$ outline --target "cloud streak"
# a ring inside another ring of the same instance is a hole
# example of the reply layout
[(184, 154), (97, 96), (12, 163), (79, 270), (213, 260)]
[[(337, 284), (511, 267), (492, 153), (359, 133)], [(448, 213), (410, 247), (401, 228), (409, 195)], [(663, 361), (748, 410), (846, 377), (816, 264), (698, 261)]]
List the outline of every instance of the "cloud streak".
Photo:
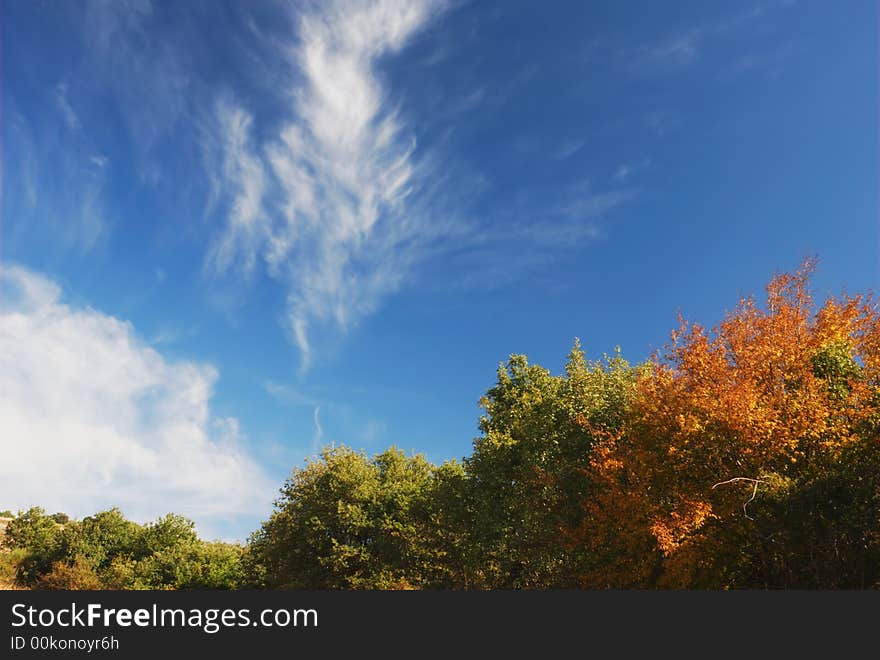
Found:
[(313, 420), (315, 427), (315, 433), (312, 439), (312, 452), (314, 453), (318, 451), (320, 447), (320, 443), (324, 435), (323, 429), (321, 425), (319, 416), (320, 410), (320, 406), (315, 406), (313, 413)]
[(382, 0), (375, 2), (334, 2), (317, 5), (296, 19), (297, 40), (291, 54), (290, 114), (277, 131), (260, 145), (251, 144), (251, 116), (240, 108), (223, 104), (218, 114), (223, 142), (219, 180), (231, 184), (230, 208), (225, 228), (213, 244), (208, 260), (218, 272), (251, 271), (258, 262), (287, 286), (286, 323), (306, 369), (312, 360), (315, 335), (330, 329), (346, 331), (374, 309), (385, 296), (397, 289), (414, 258), (413, 246), (435, 231), (410, 201), (420, 183), (414, 135), (402, 119), (379, 72), (379, 59), (396, 53), (442, 9), (434, 0)]
[(705, 21), (672, 35), (657, 43), (629, 53), (630, 65), (636, 70), (644, 72), (663, 70), (670, 71), (682, 69), (697, 62), (710, 41), (721, 38), (732, 38), (753, 27), (774, 10), (790, 8), (794, 3), (789, 0), (769, 0), (716, 20)]

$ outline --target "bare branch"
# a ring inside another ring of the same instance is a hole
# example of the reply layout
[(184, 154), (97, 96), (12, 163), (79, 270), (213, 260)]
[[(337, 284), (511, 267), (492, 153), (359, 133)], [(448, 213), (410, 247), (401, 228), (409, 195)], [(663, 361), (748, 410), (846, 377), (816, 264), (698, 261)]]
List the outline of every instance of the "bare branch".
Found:
[(734, 478), (721, 482), (717, 483), (712, 486), (712, 490), (718, 486), (724, 485), (740, 481), (746, 481), (756, 483), (769, 483), (764, 480), (745, 477), (734, 477)]
[(747, 512), (747, 505), (755, 499), (759, 484), (764, 484), (769, 483), (765, 480), (746, 477), (735, 477), (728, 480), (714, 484), (711, 489), (715, 489), (718, 486), (725, 485), (741, 481), (749, 482), (754, 484), (752, 495), (747, 501), (743, 503), (743, 511), (746, 518), (750, 520), (754, 520)]

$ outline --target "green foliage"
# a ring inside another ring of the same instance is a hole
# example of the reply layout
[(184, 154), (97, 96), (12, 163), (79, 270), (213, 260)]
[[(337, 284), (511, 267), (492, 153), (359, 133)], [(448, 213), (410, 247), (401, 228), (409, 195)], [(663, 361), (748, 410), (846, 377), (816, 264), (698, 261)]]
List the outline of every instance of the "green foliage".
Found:
[(847, 397), (851, 390), (851, 383), (861, 378), (861, 370), (853, 355), (853, 347), (846, 341), (836, 341), (825, 345), (812, 356), (812, 366), (814, 375), (826, 381), (829, 392), (834, 396), (842, 399)]
[(810, 466), (794, 479), (771, 474), (751, 505), (752, 525), (731, 530), (708, 529), (706, 535), (726, 533), (726, 537), (708, 570), (695, 578), (693, 588), (849, 589), (880, 588), (880, 458), (876, 449), (854, 444), (836, 460)]
[(476, 588), (486, 583), (485, 571), (479, 556), (479, 549), (474, 542), (474, 523), (475, 501), (469, 478), (462, 463), (455, 461), (448, 461), (436, 467), (418, 514), (424, 530), (424, 542), (430, 547), (430, 569), (425, 574), (426, 581), (420, 586), (459, 589)]
[(136, 556), (144, 557), (173, 548), (179, 545), (195, 544), (198, 540), (193, 521), (176, 514), (170, 513), (153, 522), (148, 523), (141, 530), (136, 546)]
[(177, 542), (154, 553), (130, 567), (130, 585), (135, 588), (162, 589), (205, 589), (226, 590), (240, 588), (244, 579), (242, 561), (243, 547), (236, 545), (219, 542), (204, 542), (196, 540), (186, 540)]
[(14, 513), (10, 510), (6, 510), (0, 511), (0, 517), (5, 518), (10, 518), (14, 517)]
[(24, 512), (21, 512), (7, 525), (3, 542), (4, 546), (8, 548), (30, 549), (36, 551), (42, 551), (53, 547), (58, 541), (60, 529), (56, 522), (40, 507), (34, 507)]
[(64, 529), (61, 542), (63, 557), (70, 559), (80, 555), (99, 571), (107, 567), (114, 558), (121, 556), (135, 556), (139, 545), (142, 529), (140, 525), (126, 519), (117, 507), (84, 518), (81, 522), (69, 523)]
[(596, 362), (587, 362), (577, 340), (561, 376), (554, 376), (542, 367), (529, 364), (525, 356), (515, 355), (498, 368), (497, 383), (480, 401), (486, 413), (479, 422), (483, 436), (475, 440), (473, 455), (465, 460), (475, 518), (473, 537), (484, 573), (485, 586), (493, 588), (542, 588), (568, 585), (571, 573), (584, 558), (568, 544), (561, 530), (577, 525), (582, 513), (581, 502), (589, 496), (590, 484), (586, 476), (595, 429), (613, 430), (622, 423), (638, 372), (618, 354)]
[(372, 458), (343, 446), (324, 450), (319, 459), (295, 470), (284, 486), (272, 516), (251, 539), (252, 567), (268, 587), (329, 589), (340, 588), (406, 588), (435, 582), (443, 572), (437, 568), (438, 552), (425, 537), (430, 512), (429, 495), (435, 468), (421, 456), (409, 457), (399, 450), (392, 448)]
[(39, 576), (49, 571), (54, 561), (59, 558), (61, 538), (61, 527), (39, 507), (34, 507), (24, 512), (21, 512), (7, 525), (3, 542), (6, 548), (23, 551), (27, 553), (18, 564), (16, 579), (19, 583), (28, 585), (33, 583)]
[(19, 515), (9, 524), (4, 542), (13, 551), (2, 556), (9, 558), (8, 567), (15, 566), (15, 581), (20, 585), (43, 589), (232, 589), (241, 586), (243, 578), (243, 548), (237, 545), (204, 542), (198, 539), (192, 521), (172, 513), (142, 526), (129, 520), (116, 508), (94, 514), (79, 521), (69, 521), (63, 527), (38, 507)]
[(576, 341), (563, 375), (557, 376), (517, 355), (499, 368), (497, 383), (480, 402), (486, 412), (479, 422), (483, 436), (475, 441), (473, 456), (434, 467), (420, 456), (409, 457), (393, 448), (372, 458), (344, 446), (325, 449), (319, 459), (295, 470), (282, 489), (271, 518), (252, 537), (245, 560), (249, 583), (274, 588), (509, 588), (565, 586), (582, 559), (580, 550), (569, 543), (562, 530), (578, 521), (590, 486), (585, 474), (595, 431), (614, 429), (622, 423), (638, 372), (617, 354), (597, 362), (588, 362)]
[(64, 525), (68, 523), (70, 519), (66, 513), (61, 512), (57, 512), (53, 514), (52, 513), (51, 517), (54, 521), (60, 525)]

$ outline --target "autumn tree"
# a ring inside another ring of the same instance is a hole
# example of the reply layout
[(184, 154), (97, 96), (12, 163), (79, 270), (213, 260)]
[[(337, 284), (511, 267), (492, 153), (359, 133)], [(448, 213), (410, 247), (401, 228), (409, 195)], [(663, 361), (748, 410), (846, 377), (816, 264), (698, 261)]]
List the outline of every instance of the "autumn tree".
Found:
[(880, 368), (880, 317), (870, 297), (845, 295), (827, 300), (817, 309), (808, 287), (815, 264), (810, 259), (797, 272), (775, 276), (768, 285), (764, 307), (747, 297), (711, 331), (682, 319), (667, 349), (640, 378), (632, 414), (619, 433), (608, 433), (592, 454), (589, 473), (600, 486), (595, 497), (584, 502), (585, 518), (577, 531), (584, 546), (609, 548), (618, 557), (581, 576), (581, 583), (588, 586), (749, 587), (857, 587), (877, 585), (880, 518), (878, 439)]

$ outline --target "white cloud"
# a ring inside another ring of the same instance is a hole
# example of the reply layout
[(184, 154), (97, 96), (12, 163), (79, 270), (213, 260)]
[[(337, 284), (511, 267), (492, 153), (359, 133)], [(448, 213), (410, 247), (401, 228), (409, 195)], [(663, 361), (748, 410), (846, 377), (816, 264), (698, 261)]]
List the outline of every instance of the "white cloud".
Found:
[(616, 184), (621, 185), (625, 184), (637, 173), (650, 166), (650, 160), (647, 158), (643, 158), (636, 162), (623, 163), (618, 166), (612, 177), (612, 181)]
[(662, 64), (666, 66), (680, 66), (691, 63), (697, 58), (706, 30), (698, 28), (683, 34), (677, 35), (647, 51), (644, 56), (645, 62), (653, 64)]
[[(410, 197), (420, 183), (414, 154), (416, 143), (390, 99), (378, 69), (379, 58), (399, 51), (441, 8), (434, 0), (376, 0), (322, 3), (298, 18), (296, 45), (291, 54), (291, 117), (259, 150), (251, 144), (251, 120), (244, 110), (224, 105), (220, 111), (224, 154), (219, 189), (232, 189), (231, 209), (225, 229), (212, 248), (208, 261), (220, 271), (237, 267), (247, 271), (261, 259), (270, 274), (288, 285), (287, 320), (291, 338), (301, 353), (303, 369), (309, 367), (317, 328), (347, 330), (399, 286), (413, 260), (413, 247), (434, 231), (427, 219), (414, 209)], [(265, 169), (273, 173), (279, 208), (265, 213)]]
[(229, 269), (239, 256), (244, 259), (243, 270), (249, 272), (254, 268), (257, 252), (268, 235), (263, 207), (263, 197), (266, 186), (266, 177), (262, 164), (251, 146), (250, 131), (253, 120), (250, 114), (225, 99), (217, 105), (217, 135), (222, 136), (223, 146), (219, 161), (220, 169), (213, 178), (213, 196), (217, 196), (221, 188), (229, 188), (231, 201), (227, 224), (224, 232), (214, 244), (209, 254), (209, 264), (218, 271)]
[(264, 385), (265, 391), (277, 401), (286, 405), (314, 407), (319, 405), (318, 398), (306, 392), (295, 389), (293, 387), (272, 381), (267, 381)]
[(320, 406), (315, 406), (313, 414), (313, 420), (315, 427), (315, 433), (312, 439), (312, 452), (315, 453), (320, 449), (320, 443), (323, 437), (324, 433), (323, 429), (321, 425), (319, 416), (320, 410)]
[(61, 289), (51, 280), (20, 267), (6, 265), (0, 273), (0, 455), (0, 502), (3, 508), (23, 508), (35, 505), (80, 516), (116, 505), (135, 520), (147, 520), (173, 510), (195, 519), (202, 531), (223, 528), (228, 532), (237, 519), (264, 515), (269, 510), (274, 489), (263, 472), (241, 447), (237, 420), (214, 417), (209, 406), (217, 373), (213, 367), (189, 362), (171, 362), (138, 338), (130, 324), (89, 308), (77, 309), (61, 302)]
[(82, 127), (77, 115), (70, 104), (68, 96), (68, 88), (66, 83), (59, 83), (55, 89), (55, 96), (58, 107), (69, 129), (74, 130), (78, 130)]
[(771, 12), (778, 9), (791, 7), (794, 3), (788, 0), (767, 0), (753, 6), (741, 9), (736, 13), (705, 21), (667, 37), (658, 43), (628, 54), (631, 67), (644, 72), (662, 70), (677, 70), (693, 64), (699, 60), (709, 42), (721, 38), (733, 38), (741, 40), (741, 33), (749, 28), (753, 31), (754, 26)]
[(581, 151), (586, 144), (586, 140), (569, 138), (564, 140), (553, 155), (554, 158), (561, 160), (567, 159)]

